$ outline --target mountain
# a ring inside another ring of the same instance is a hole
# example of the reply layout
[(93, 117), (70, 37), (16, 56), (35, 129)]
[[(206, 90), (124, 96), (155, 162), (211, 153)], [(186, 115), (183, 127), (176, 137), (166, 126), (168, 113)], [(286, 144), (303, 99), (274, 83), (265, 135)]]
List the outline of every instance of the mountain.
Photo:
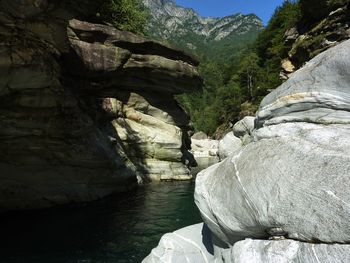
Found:
[(240, 13), (220, 18), (207, 17), (203, 17), (198, 14), (192, 9), (178, 6), (174, 0), (143, 0), (144, 5), (150, 11), (150, 22), (148, 26), (148, 34), (153, 38), (164, 41), (183, 49), (200, 56), (225, 60), (229, 58), (233, 55), (241, 48), (254, 41), (257, 35), (263, 28), (262, 21), (255, 14), (244, 15)]

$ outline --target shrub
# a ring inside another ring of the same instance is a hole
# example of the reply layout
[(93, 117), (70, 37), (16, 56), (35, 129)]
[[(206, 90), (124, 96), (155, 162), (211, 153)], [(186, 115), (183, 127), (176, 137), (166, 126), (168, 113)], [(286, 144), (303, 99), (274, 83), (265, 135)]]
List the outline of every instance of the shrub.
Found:
[(145, 28), (147, 24), (148, 15), (142, 3), (142, 0), (101, 0), (101, 6), (99, 12), (100, 18), (102, 21), (107, 22), (122, 30), (126, 30), (131, 31), (135, 33), (142, 34), (145, 32)]

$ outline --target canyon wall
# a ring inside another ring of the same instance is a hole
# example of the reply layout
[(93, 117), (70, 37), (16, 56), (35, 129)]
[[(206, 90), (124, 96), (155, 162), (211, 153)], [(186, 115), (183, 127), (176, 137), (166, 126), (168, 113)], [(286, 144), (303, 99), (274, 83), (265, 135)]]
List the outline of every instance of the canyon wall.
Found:
[(188, 167), (194, 161), (188, 151), (189, 147), (187, 133), (190, 128), (187, 115), (176, 102), (174, 95), (199, 89), (203, 85), (196, 68), (199, 62), (182, 52), (125, 31), (120, 31), (110, 26), (82, 21), (94, 21), (97, 2), (81, 1), (9, 1), (0, 1), (0, 39), (0, 103), (0, 210), (42, 208), (62, 204), (95, 200), (111, 194), (132, 189), (141, 181), (176, 179), (182, 180), (191, 178)]

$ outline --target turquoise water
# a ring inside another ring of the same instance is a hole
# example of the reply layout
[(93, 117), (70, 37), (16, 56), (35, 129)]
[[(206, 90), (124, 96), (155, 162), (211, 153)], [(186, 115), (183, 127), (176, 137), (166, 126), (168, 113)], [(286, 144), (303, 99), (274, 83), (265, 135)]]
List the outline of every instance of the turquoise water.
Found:
[(76, 206), (21, 213), (0, 215), (0, 263), (7, 263), (130, 263), (138, 263), (157, 245), (162, 234), (202, 221), (193, 201), (194, 182), (181, 182), (179, 183), (169, 183), (153, 184), (142, 187), (136, 191), (125, 195), (116, 196), (84, 206)]

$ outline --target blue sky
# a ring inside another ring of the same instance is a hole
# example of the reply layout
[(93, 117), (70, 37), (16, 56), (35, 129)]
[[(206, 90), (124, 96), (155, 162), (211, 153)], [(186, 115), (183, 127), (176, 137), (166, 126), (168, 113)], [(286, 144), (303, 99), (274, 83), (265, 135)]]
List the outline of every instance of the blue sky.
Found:
[(186, 7), (190, 7), (197, 11), (200, 15), (204, 16), (221, 17), (237, 13), (241, 13), (246, 14), (253, 13), (260, 17), (266, 26), (268, 21), (273, 13), (276, 7), (282, 4), (283, 0), (176, 0), (178, 5)]

